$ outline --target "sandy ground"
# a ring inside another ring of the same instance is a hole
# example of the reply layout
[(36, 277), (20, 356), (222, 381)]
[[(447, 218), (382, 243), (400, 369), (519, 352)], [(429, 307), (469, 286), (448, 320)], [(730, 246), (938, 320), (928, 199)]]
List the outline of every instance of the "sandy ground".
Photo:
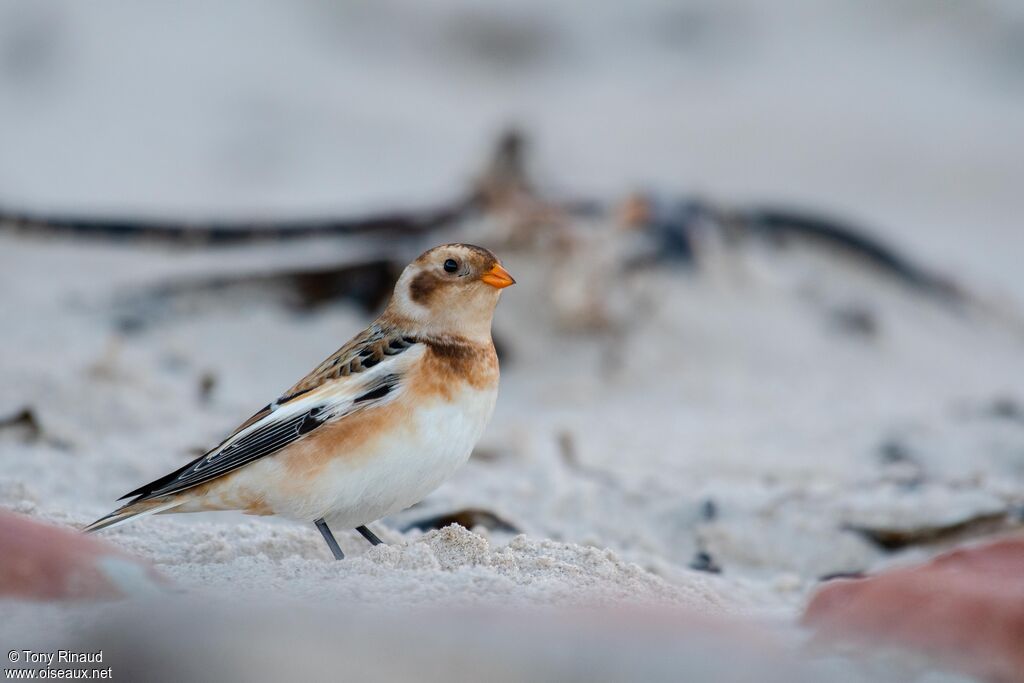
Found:
[[(824, 575), (871, 570), (928, 556), (943, 544), (889, 553), (857, 528), (909, 532), (995, 516), (1024, 505), (1024, 419), (1022, 340), (1014, 300), (1024, 300), (1019, 204), (1021, 77), (1001, 19), (1020, 20), (1011, 2), (932, 16), (913, 4), (887, 10), (841, 2), (827, 11), (792, 2), (775, 12), (749, 2), (685, 6), (698, 34), (672, 33), (673, 3), (651, 2), (638, 16), (567, 5), (539, 14), (530, 3), (499, 11), (470, 11), (455, 1), (421, 15), (393, 3), (352, 16), (318, 3), (226, 7), (231, 41), (169, 9), (150, 7), (136, 16), (109, 3), (88, 9), (60, 2), (2, 6), (4, 36), (42, 25), (60, 37), (22, 81), (8, 65), (0, 100), (0, 199), (34, 209), (139, 211), (159, 215), (303, 215), (429, 202), (463, 188), (493, 132), (517, 120), (536, 135), (536, 163), (545, 188), (607, 196), (649, 183), (675, 191), (703, 191), (729, 200), (770, 199), (825, 208), (879, 225), (886, 237), (996, 304), (999, 312), (951, 311), (820, 252), (781, 255), (754, 247), (714, 253), (699, 273), (607, 274), (601, 285), (615, 326), (607, 334), (567, 333), (551, 296), (566, 268), (583, 268), (545, 250), (505, 250), (500, 254), (519, 282), (500, 302), (494, 331), (507, 351), (494, 421), (470, 464), (417, 508), (375, 526), (390, 545), (372, 550), (354, 533), (339, 539), (351, 559), (334, 564), (314, 529), (229, 514), (153, 518), (104, 534), (112, 542), (152, 561), (183, 591), (124, 606), (57, 608), (11, 604), (3, 641), (47, 633), (54, 641), (127, 642), (154, 610), (170, 612), (169, 631), (214, 637), (241, 605), (265, 605), (255, 623), (299, 607), (317, 613), (294, 628), (315, 645), (336, 632), (348, 653), (377, 653), (354, 635), (363, 609), (389, 614), (413, 607), (436, 612), (418, 625), (451, 624), (450, 639), (405, 625), (391, 642), (476, 645), (483, 662), (503, 661), (501, 636), (450, 623), (452, 608), (656, 606), (764, 625), (790, 653), (804, 636), (793, 626), (808, 593)], [(0, 505), (62, 524), (83, 524), (108, 511), (116, 497), (194, 457), (360, 329), (369, 315), (343, 303), (297, 313), (260, 290), (182, 298), (147, 309), (152, 285), (283, 263), (326, 263), (353, 255), (336, 244), (253, 247), (218, 254), (24, 240), (0, 234), (0, 416), (31, 408), (43, 431), (0, 429)], [(398, 531), (406, 523), (439, 512), (479, 506), (500, 515), (523, 532)], [(632, 642), (624, 671), (635, 673), (648, 653), (653, 672), (702, 671), (699, 648), (677, 651), (676, 644)], [(841, 670), (853, 680), (940, 680), (905, 663), (859, 661)], [(540, 42), (497, 60), (467, 37), (491, 34), (493, 14), (521, 40)], [(622, 630), (590, 621), (579, 658), (598, 668), (608, 659), (603, 639), (622, 638)], [(779, 672), (779, 680), (821, 680), (820, 661), (757, 666)], [(868, 309), (878, 330), (865, 336), (844, 329), (837, 311)], [(556, 668), (543, 631), (515, 642)], [(470, 224), (436, 239), (482, 239), (483, 227)], [(718, 575), (688, 568), (700, 551), (723, 570)], [(213, 607), (201, 630), (186, 616), (202, 603)], [(117, 322), (145, 310), (147, 325), (127, 332)], [(726, 652), (747, 638), (708, 636)], [(574, 631), (573, 622), (554, 625), (551, 639)], [(147, 60), (125, 60), (145, 39)], [(216, 379), (208, 401), (199, 391), (207, 375)], [(368, 633), (387, 633), (396, 622), (375, 622)]]
[[(230, 605), (252, 600), (390, 610), (630, 605), (756, 620), (783, 634), (788, 647), (801, 640), (793, 625), (809, 592), (825, 575), (866, 571), (927, 556), (943, 544), (888, 553), (851, 527), (912, 531), (1001, 514), (1020, 506), (1024, 424), (996, 405), (1010, 400), (1023, 367), (1020, 331), (987, 315), (955, 312), (863, 274), (849, 264), (820, 254), (783, 255), (747, 249), (714, 257), (699, 275), (660, 271), (611, 278), (608, 300), (623, 302), (615, 333), (559, 332), (557, 312), (544, 297), (560, 261), (537, 250), (512, 250), (503, 259), (520, 283), (502, 298), (494, 330), (506, 352), (499, 407), (474, 460), (423, 504), (375, 527), (390, 545), (373, 549), (353, 533), (340, 538), (351, 559), (335, 564), (314, 528), (223, 513), (150, 518), (103, 534), (108, 540), (156, 563), (187, 595)], [(116, 324), (129, 302), (161, 282), (269, 258), (257, 248), (225, 256), (52, 243), (6, 237), (2, 247), (9, 332), (3, 336), (3, 414), (30, 407), (42, 428), (37, 436), (12, 427), (0, 432), (0, 492), (4, 506), (58, 523), (80, 525), (107, 512), (118, 495), (177, 466), (211, 443), (364, 324), (365, 314), (341, 303), (297, 314), (260, 291), (182, 298), (139, 330), (118, 333)], [(399, 532), (406, 522), (467, 507), (488, 509), (515, 525), (524, 535), (494, 531)], [(836, 326), (833, 307), (852, 301), (874, 312), (877, 331), (867, 338)], [(111, 608), (77, 608), (75, 621), (57, 620), (68, 633), (92, 633), (90, 623), (109, 623)], [(709, 553), (720, 575), (688, 569), (699, 551)], [(21, 608), (15, 629), (38, 623), (36, 608)], [(200, 401), (202, 377), (212, 372), (216, 382), (209, 400)]]

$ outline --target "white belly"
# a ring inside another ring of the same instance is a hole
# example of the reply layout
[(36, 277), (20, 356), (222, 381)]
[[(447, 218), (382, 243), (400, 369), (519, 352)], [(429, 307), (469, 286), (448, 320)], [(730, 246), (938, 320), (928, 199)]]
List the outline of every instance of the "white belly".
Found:
[(496, 389), (481, 391), (468, 388), (453, 400), (419, 407), (411, 414), (414, 429), (376, 440), (367, 445), (369, 452), (336, 457), (317, 479), (314, 493), (302, 506), (342, 528), (351, 528), (371, 522), (417, 503), (434, 490), (466, 462), (490, 419), (496, 398)]

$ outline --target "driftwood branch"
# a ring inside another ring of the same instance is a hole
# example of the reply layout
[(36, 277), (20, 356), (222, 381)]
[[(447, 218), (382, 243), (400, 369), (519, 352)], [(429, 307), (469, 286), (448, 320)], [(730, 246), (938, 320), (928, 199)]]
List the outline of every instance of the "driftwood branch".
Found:
[(747, 230), (774, 240), (801, 239), (817, 242), (846, 252), (861, 259), (918, 291), (950, 302), (962, 302), (965, 298), (964, 292), (951, 280), (916, 263), (892, 246), (873, 236), (869, 230), (818, 214), (798, 210), (779, 208), (755, 208), (743, 212), (741, 216)]
[(461, 200), (437, 208), (418, 211), (392, 212), (345, 219), (311, 219), (305, 220), (181, 222), (140, 218), (114, 218), (71, 216), (54, 216), (0, 209), (0, 229), (31, 235), (62, 236), (123, 241), (149, 242), (182, 246), (215, 246), (268, 241), (285, 241), (323, 237), (367, 235), (407, 235), (425, 233), (451, 223), (467, 214), (473, 207), (473, 201)]
[[(374, 236), (397, 237), (420, 235), (449, 226), (472, 215), (496, 212), (521, 215), (523, 225), (545, 224), (547, 217), (616, 219), (623, 205), (619, 202), (589, 199), (551, 199), (540, 194), (527, 173), (525, 138), (519, 131), (511, 130), (501, 136), (474, 184), (456, 200), (423, 210), (394, 211), (350, 218), (268, 221), (177, 222), (172, 220), (57, 216), (0, 209), (0, 229), (24, 234), (151, 243), (183, 247), (227, 246), (259, 242), (290, 241), (326, 237)], [(920, 265), (861, 226), (851, 225), (821, 214), (782, 207), (723, 208), (693, 197), (652, 198), (637, 194), (628, 201), (641, 204), (634, 226), (647, 231), (657, 245), (656, 260), (684, 262), (699, 258), (691, 247), (695, 234), (710, 227), (733, 237), (760, 237), (776, 243), (811, 242), (846, 252), (915, 290), (947, 302), (962, 303), (968, 298), (951, 280)]]

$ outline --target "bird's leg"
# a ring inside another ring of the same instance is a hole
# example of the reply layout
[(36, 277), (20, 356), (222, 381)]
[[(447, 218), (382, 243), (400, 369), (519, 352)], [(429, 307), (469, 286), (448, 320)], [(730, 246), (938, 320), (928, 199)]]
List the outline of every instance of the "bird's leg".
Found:
[(332, 552), (336, 560), (340, 560), (344, 559), (344, 554), (324, 519), (321, 518), (314, 521), (316, 526), (321, 533), (325, 541)]
[(383, 543), (367, 526), (363, 525), (356, 528), (357, 531), (370, 543), (375, 546)]

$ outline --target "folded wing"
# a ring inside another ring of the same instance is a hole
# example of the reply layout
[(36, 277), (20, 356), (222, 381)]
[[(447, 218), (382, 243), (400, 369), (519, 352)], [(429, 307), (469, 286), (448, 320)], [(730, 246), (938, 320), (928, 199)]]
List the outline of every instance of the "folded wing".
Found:
[(366, 333), (341, 349), (276, 401), (255, 414), (218, 446), (180, 469), (126, 494), (122, 499), (133, 498), (132, 503), (158, 498), (189, 489), (212, 480), (256, 460), (273, 454), (313, 433), (324, 424), (343, 422), (345, 417), (393, 400), (401, 393), (407, 369), (422, 353), (422, 346), (409, 337), (371, 328)]

